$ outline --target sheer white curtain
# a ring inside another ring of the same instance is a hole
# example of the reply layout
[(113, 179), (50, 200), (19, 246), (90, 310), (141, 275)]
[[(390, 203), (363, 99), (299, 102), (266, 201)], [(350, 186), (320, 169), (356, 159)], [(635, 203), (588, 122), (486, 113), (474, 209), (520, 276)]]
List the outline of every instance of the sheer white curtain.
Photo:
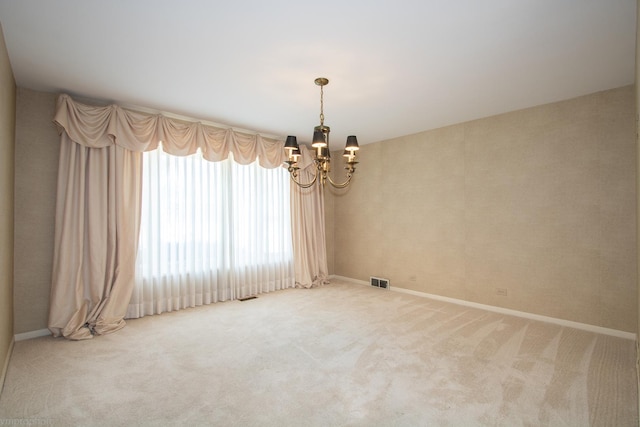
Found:
[(288, 173), (283, 168), (265, 169), (256, 162), (242, 166), (231, 159), (215, 162), (205, 161), (199, 153), (184, 157), (172, 156), (159, 149), (144, 153), (142, 217), (136, 271), (136, 282), (126, 318), (134, 318), (282, 289), (294, 286), (293, 256), (291, 242), (290, 194)]

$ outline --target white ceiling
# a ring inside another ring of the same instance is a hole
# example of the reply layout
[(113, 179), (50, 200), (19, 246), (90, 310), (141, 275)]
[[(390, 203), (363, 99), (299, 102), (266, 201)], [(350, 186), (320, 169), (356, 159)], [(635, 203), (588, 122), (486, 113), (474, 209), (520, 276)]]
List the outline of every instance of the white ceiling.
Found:
[(319, 119), (320, 90), (313, 80), (321, 75), (331, 81), (324, 91), (326, 125), (330, 126), (334, 149), (341, 147), (348, 134), (356, 134), (363, 144), (634, 83), (636, 14), (636, 0), (328, 0), (322, 1), (266, 0), (106, 0), (0, 0), (0, 19), (17, 84), (30, 89), (58, 92), (163, 111), (274, 136), (297, 135), (300, 142), (308, 142)]

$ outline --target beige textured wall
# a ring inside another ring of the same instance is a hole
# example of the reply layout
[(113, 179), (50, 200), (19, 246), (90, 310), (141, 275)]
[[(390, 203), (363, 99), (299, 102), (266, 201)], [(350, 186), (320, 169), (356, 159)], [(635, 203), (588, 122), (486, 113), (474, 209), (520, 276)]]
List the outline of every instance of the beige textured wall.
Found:
[[(13, 311), (13, 256), (14, 234), (13, 230), (14, 214), (14, 155), (16, 96), (16, 87), (1, 27), (0, 28), (0, 380), (4, 378), (3, 371), (9, 356), (9, 351), (14, 334)], [(2, 386), (2, 381), (0, 381), (0, 390)]]
[[(362, 146), (361, 162), (350, 190), (334, 200), (334, 274), (365, 281), (372, 275), (389, 278), (393, 286), (635, 333), (637, 325), (636, 242), (636, 158), (633, 86), (627, 87)], [(498, 295), (498, 289), (506, 290), (507, 296)]]
[(23, 333), (47, 328), (50, 285), (52, 271), (56, 190), (59, 148), (59, 138), (52, 120), (55, 110), (56, 95), (19, 88), (17, 95), (17, 109), (15, 163), (15, 258), (14, 283), (15, 333)]

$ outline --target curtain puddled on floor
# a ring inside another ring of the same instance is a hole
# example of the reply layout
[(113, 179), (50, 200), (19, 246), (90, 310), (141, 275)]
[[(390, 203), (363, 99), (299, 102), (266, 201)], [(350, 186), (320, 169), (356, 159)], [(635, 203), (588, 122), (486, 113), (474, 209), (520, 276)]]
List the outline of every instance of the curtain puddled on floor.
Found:
[(55, 336), (64, 336), (71, 339), (84, 339), (118, 330), (124, 326), (124, 318), (135, 284), (135, 265), (141, 210), (142, 152), (156, 149), (161, 141), (164, 152), (180, 156), (190, 155), (200, 151), (204, 159), (214, 161), (228, 159), (230, 152), (237, 163), (247, 165), (257, 160), (262, 167), (269, 168), (279, 167), (285, 159), (282, 142), (257, 135), (252, 135), (205, 125), (198, 122), (186, 122), (162, 116), (129, 111), (116, 106), (96, 107), (74, 102), (68, 95), (60, 95), (54, 120), (61, 135), (61, 147), (59, 168), (54, 258), (49, 319), (49, 328)]

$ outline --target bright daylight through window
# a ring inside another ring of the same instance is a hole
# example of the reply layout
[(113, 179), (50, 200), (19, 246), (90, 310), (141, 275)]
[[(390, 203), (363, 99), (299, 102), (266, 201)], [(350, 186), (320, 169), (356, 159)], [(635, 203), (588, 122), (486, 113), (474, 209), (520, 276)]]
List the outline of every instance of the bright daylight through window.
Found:
[(142, 218), (138, 253), (136, 286), (126, 317), (138, 317), (286, 288), (293, 284), (293, 257), (291, 245), (290, 190), (289, 176), (285, 168), (265, 169), (254, 163), (246, 166), (235, 163), (231, 158), (220, 162), (210, 162), (202, 159), (200, 153), (185, 157), (170, 156), (159, 149), (144, 153)]

